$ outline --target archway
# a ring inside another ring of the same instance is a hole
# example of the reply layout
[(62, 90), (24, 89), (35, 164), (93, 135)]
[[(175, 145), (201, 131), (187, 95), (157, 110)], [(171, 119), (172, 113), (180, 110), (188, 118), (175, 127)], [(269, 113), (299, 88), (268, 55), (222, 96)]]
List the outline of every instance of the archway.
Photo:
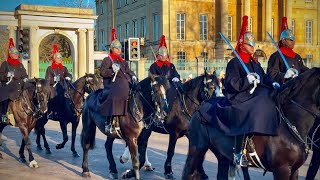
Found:
[(39, 54), (39, 77), (44, 79), (47, 67), (51, 65), (52, 61), (52, 56), (53, 44), (57, 44), (59, 48), (59, 52), (60, 52), (63, 58), (62, 57), (62, 62), (63, 64), (73, 76), (74, 78), (75, 60), (75, 50), (74, 45), (70, 39), (66, 36), (61, 34), (54, 33), (56, 34), (50, 34), (43, 37), (39, 44), (38, 52)]

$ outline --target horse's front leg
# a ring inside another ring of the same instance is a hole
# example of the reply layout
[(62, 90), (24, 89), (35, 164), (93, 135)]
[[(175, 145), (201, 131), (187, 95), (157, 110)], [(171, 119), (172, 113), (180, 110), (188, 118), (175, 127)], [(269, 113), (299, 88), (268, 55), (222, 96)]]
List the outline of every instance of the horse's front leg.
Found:
[(130, 154), (129, 149), (127, 145), (127, 143), (124, 151), (124, 153), (120, 156), (119, 160), (121, 164), (127, 163), (131, 157)]
[(168, 150), (167, 151), (167, 158), (165, 162), (164, 169), (165, 170), (164, 174), (166, 179), (174, 179), (172, 168), (171, 161), (172, 163), (172, 157), (173, 159), (176, 143), (178, 138), (177, 135), (173, 134), (170, 134)]
[(122, 178), (125, 178), (123, 179), (134, 177), (138, 180), (140, 179), (140, 172), (139, 174), (140, 165), (138, 155), (139, 157), (138, 152), (137, 139), (133, 138), (132, 138), (127, 141), (128, 146), (131, 156), (133, 171), (132, 170), (128, 170), (122, 174)]
[(113, 179), (118, 179), (118, 174), (116, 164), (114, 160), (113, 154), (112, 151), (113, 143), (115, 139), (111, 137), (108, 136), (106, 141), (105, 144), (105, 148), (107, 156), (107, 157), (109, 164), (109, 168), (110, 172), (109, 177)]
[(31, 148), (31, 142), (29, 137), (28, 135), (24, 137), (24, 142), (26, 142), (26, 147), (28, 151), (29, 157), (29, 167), (32, 168), (37, 168), (39, 167), (37, 163), (34, 159), (33, 154)]
[(65, 145), (68, 140), (67, 127), (67, 122), (64, 120), (60, 120), (59, 123), (60, 123), (60, 127), (62, 131), (63, 135), (63, 142), (59, 144), (56, 145), (56, 149), (60, 149), (64, 148)]
[(23, 137), (22, 139), (19, 151), (19, 161), (23, 163), (26, 163), (25, 156), (24, 156), (25, 142)]
[(51, 154), (51, 151), (48, 143), (46, 139), (45, 132), (45, 128), (43, 127), (41, 131), (41, 135), (43, 139), (44, 143), (44, 147), (46, 148), (46, 154)]
[(291, 174), (291, 169), (287, 166), (283, 166), (279, 168), (278, 168), (273, 171), (274, 180), (290, 180)]
[(307, 173), (306, 180), (311, 180), (315, 179), (315, 177), (319, 169), (320, 163), (320, 149), (316, 148), (314, 148), (313, 153), (309, 167)]
[(76, 135), (76, 131), (78, 126), (79, 120), (78, 122), (76, 118), (76, 121), (72, 122), (72, 136), (71, 151), (73, 152), (73, 156), (76, 157), (80, 157), (80, 156), (75, 149), (75, 143)]

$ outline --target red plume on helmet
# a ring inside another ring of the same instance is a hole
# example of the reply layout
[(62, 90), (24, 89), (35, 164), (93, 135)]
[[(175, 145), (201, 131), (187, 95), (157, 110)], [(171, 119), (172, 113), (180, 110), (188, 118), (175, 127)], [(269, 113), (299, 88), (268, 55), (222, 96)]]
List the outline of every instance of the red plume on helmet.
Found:
[(165, 42), (165, 37), (163, 34), (160, 39), (160, 41), (158, 49), (163, 46), (165, 46), (167, 49), (166, 40)]
[(112, 28), (111, 33), (111, 42), (116, 39), (117, 39), (116, 33), (116, 29), (114, 28)]
[(10, 57), (9, 53), (10, 55), (10, 49), (16, 46), (14, 44), (12, 37), (11, 39), (10, 37), (9, 42), (8, 48), (8, 52), (7, 61)]
[(235, 49), (238, 53), (239, 51), (241, 46), (243, 46), (244, 42), (243, 44), (244, 40), (244, 35), (247, 31), (248, 23), (248, 16), (243, 16), (242, 28), (241, 29), (240, 35), (239, 35), (237, 44)]
[(55, 44), (53, 46), (52, 56), (52, 60), (54, 60), (54, 56), (58, 51), (58, 46), (59, 45)]
[(280, 32), (280, 34), (283, 30), (288, 29), (287, 18), (288, 17), (283, 17), (282, 20), (282, 24)]

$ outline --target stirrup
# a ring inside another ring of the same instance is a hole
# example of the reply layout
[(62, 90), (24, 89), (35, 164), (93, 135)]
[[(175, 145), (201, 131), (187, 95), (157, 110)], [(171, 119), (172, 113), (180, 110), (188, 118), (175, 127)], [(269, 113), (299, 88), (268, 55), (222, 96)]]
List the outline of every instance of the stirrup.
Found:
[(249, 163), (248, 164), (248, 160), (246, 158), (245, 153), (244, 155), (241, 151), (241, 153), (233, 154), (234, 156), (234, 164), (237, 166), (247, 167)]
[(109, 124), (105, 126), (105, 132), (108, 133), (109, 132), (111, 134), (115, 133), (115, 131), (112, 125), (110, 124)]

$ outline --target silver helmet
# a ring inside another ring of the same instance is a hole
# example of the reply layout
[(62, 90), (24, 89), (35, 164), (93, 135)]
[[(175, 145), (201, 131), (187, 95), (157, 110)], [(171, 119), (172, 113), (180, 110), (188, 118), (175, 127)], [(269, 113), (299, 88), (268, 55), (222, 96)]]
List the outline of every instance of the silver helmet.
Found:
[(255, 39), (252, 33), (250, 32), (246, 32), (243, 37), (244, 41), (244, 44), (246, 44), (250, 45), (254, 47), (256, 44)]
[(119, 40), (118, 39), (114, 39), (111, 43), (110, 47), (113, 48), (121, 49), (122, 47), (122, 46)]
[(295, 37), (292, 30), (288, 29), (286, 29), (282, 31), (280, 36), (280, 40), (291, 39), (289, 40), (295, 41)]
[(166, 47), (165, 46), (161, 46), (158, 50), (158, 54), (161, 56), (166, 57), (164, 56), (168, 56), (168, 51)]

